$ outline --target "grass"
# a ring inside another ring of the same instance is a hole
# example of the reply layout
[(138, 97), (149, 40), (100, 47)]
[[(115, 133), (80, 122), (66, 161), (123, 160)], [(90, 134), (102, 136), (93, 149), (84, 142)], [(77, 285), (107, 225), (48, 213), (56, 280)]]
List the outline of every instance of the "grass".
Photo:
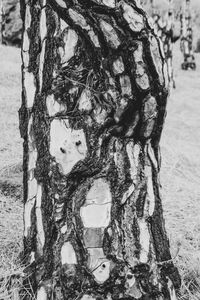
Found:
[[(177, 47), (175, 61), (175, 65), (177, 89), (173, 91), (168, 103), (168, 114), (161, 142), (162, 152), (162, 166), (161, 177), (164, 212), (168, 234), (170, 239), (172, 255), (182, 277), (182, 285), (179, 300), (200, 300), (200, 220), (199, 216), (200, 208), (200, 158), (199, 154), (200, 144), (200, 137), (199, 133), (200, 127), (200, 89), (199, 85), (200, 71), (200, 56), (197, 56), (197, 64), (198, 68), (196, 72), (179, 70), (182, 58)], [(23, 224), (22, 217), (23, 211), (21, 187), (22, 183), (22, 141), (19, 134), (17, 112), (20, 106), (20, 54), (19, 49), (0, 46), (0, 56), (5, 58), (0, 63), (0, 138), (1, 142), (0, 147), (0, 233), (1, 240), (0, 247), (0, 300), (9, 299), (19, 300), (18, 290), (24, 279), (24, 267), (19, 258), (22, 247)], [(33, 299), (31, 292), (26, 289), (25, 293)], [(25, 295), (21, 295), (22, 300)]]

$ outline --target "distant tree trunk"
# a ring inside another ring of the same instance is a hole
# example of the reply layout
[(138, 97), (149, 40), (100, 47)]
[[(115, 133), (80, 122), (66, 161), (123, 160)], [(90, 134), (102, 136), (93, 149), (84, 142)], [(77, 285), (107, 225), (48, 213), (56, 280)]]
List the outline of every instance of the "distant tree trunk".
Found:
[(3, 21), (3, 5), (2, 0), (0, 0), (0, 44), (2, 44), (2, 27), (3, 23), (2, 25)]
[(152, 7), (152, 11), (154, 11), (153, 15), (153, 19), (155, 23), (155, 29), (157, 33), (163, 44), (165, 58), (168, 69), (168, 76), (171, 87), (172, 85), (175, 89), (175, 82), (173, 64), (173, 43), (177, 41), (180, 37), (180, 35), (175, 37), (174, 32), (174, 5), (173, 0), (168, 0), (168, 10), (166, 15), (162, 16), (157, 13), (155, 13), (155, 11)]
[(20, 1), (18, 0), (0, 0), (1, 6), (0, 27), (1, 25), (1, 40), (2, 44), (9, 45), (20, 46), (22, 37), (21, 38), (22, 30), (22, 22), (20, 16)]
[(175, 88), (175, 82), (173, 66), (173, 46), (174, 20), (174, 13), (173, 0), (167, 0), (169, 1), (168, 6), (167, 22), (166, 27), (166, 36), (164, 45), (164, 49), (167, 65), (168, 66), (169, 80), (173, 87)]
[(164, 224), (159, 181), (160, 161), (159, 142), (166, 112), (168, 76), (158, 39), (151, 28), (144, 12), (135, 1), (120, 1), (116, 4), (114, 0), (93, 1), (36, 0), (27, 2), (22, 0), (21, 8), (24, 25), (22, 52), (23, 63), (22, 68), (22, 105), (20, 111), (20, 126), (21, 134), (24, 139), (24, 251), (33, 289), (38, 300), (55, 299), (80, 299), (84, 300), (101, 299), (129, 299), (176, 300), (175, 290), (180, 286), (179, 274), (172, 262)]
[(183, 54), (184, 60), (182, 64), (182, 69), (186, 70), (191, 69), (195, 70), (196, 68), (196, 64), (193, 49), (193, 34), (192, 21), (190, 7), (190, 0), (184, 0), (182, 8), (182, 12), (180, 17), (181, 21), (181, 50)]

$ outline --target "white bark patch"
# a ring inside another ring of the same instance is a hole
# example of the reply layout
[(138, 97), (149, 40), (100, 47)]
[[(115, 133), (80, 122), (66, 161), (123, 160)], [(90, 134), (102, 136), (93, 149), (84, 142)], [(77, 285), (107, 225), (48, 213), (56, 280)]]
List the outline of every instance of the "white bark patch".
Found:
[(25, 24), (24, 22), (25, 29), (26, 31), (29, 27), (30, 29), (31, 23), (31, 18), (32, 20), (30, 10), (30, 5), (28, 4), (26, 5), (25, 18)]
[(143, 28), (144, 30), (144, 22), (143, 17), (139, 14), (129, 5), (124, 2), (122, 2), (122, 6), (124, 13), (123, 15), (125, 19), (128, 23), (131, 29), (135, 32), (140, 32)]
[(37, 235), (38, 247), (39, 251), (43, 251), (42, 250), (44, 246), (45, 241), (45, 237), (43, 225), (42, 213), (41, 209), (42, 193), (42, 188), (41, 184), (38, 184), (38, 186), (36, 198), (36, 217), (37, 231)]
[(169, 80), (168, 71), (167, 64), (165, 63), (163, 67), (163, 73), (165, 81), (165, 85), (167, 88), (169, 84)]
[[(33, 180), (34, 176), (33, 172), (36, 166), (37, 156), (38, 155), (37, 150), (35, 144), (35, 139), (33, 134), (32, 121), (33, 123), (32, 115), (29, 121), (28, 128), (28, 149), (29, 153), (28, 166), (28, 170), (30, 177), (29, 175), (29, 180)], [(32, 173), (32, 177), (31, 175)]]
[(62, 227), (61, 228), (61, 233), (64, 234), (66, 233), (68, 228), (66, 224)]
[(67, 8), (67, 6), (64, 0), (56, 0), (57, 4), (61, 7), (63, 8)]
[(70, 16), (74, 21), (74, 22), (80, 26), (84, 29), (86, 30), (90, 30), (90, 26), (87, 23), (85, 18), (80, 14), (74, 10), (70, 8), (68, 11)]
[(56, 203), (55, 208), (56, 206), (55, 210), (54, 215), (56, 222), (60, 220), (61, 220), (61, 219), (63, 215), (63, 211), (64, 203), (59, 204), (61, 203)]
[(42, 90), (43, 80), (43, 74), (44, 62), (45, 58), (46, 46), (46, 40), (43, 40), (42, 45), (42, 49), (40, 55), (39, 70), (39, 77), (40, 87), (40, 91)]
[(29, 51), (28, 53), (30, 44), (29, 38), (26, 30), (23, 35), (23, 39), (22, 50), (23, 50), (22, 54), (22, 58), (24, 66), (24, 68), (28, 68), (29, 62)]
[(86, 20), (82, 15), (78, 13), (74, 10), (70, 8), (69, 10), (69, 14), (72, 19), (73, 19), (75, 23), (82, 27), (83, 29), (87, 31), (89, 36), (91, 40), (94, 44), (96, 47), (100, 47), (99, 41), (97, 36), (94, 32), (93, 30), (89, 25)]
[(117, 167), (119, 176), (123, 178), (124, 176), (124, 158), (122, 153), (123, 145), (121, 141), (119, 140), (115, 140), (115, 148), (116, 150), (114, 154), (114, 160), (115, 164)]
[(168, 288), (170, 295), (170, 300), (177, 300), (177, 299), (174, 287), (172, 282), (169, 277), (167, 277), (168, 281)]
[(22, 56), (23, 64), (24, 68), (28, 68), (29, 62), (29, 52), (30, 41), (29, 39), (27, 30), (30, 28), (31, 24), (31, 20), (30, 5), (28, 4), (26, 4), (25, 16), (25, 20), (24, 23), (25, 29), (23, 35), (22, 49), (23, 51)]
[(24, 236), (26, 237), (28, 236), (28, 232), (31, 226), (31, 213), (33, 208), (35, 204), (35, 197), (33, 198), (29, 200), (27, 200), (26, 204), (25, 202), (24, 213)]
[(131, 273), (126, 274), (129, 275), (130, 278), (129, 279), (127, 275), (126, 282), (126, 286), (125, 284), (126, 290), (126, 295), (133, 297), (135, 299), (139, 299), (143, 296), (142, 295), (141, 291), (140, 291), (136, 281), (135, 276)]
[(127, 277), (126, 281), (129, 287), (131, 287), (135, 284), (136, 280), (134, 275), (132, 273), (128, 274), (130, 273), (126, 274), (130, 276), (130, 279), (127, 275)]
[(138, 48), (135, 50), (133, 54), (135, 62), (135, 68), (136, 82), (141, 89), (145, 90), (149, 88), (150, 86), (149, 79), (145, 69), (145, 64), (143, 58), (143, 46), (141, 42), (138, 43)]
[(90, 295), (84, 294), (86, 295), (82, 295), (84, 296), (80, 299), (83, 300), (96, 300), (96, 297), (94, 297)]
[(90, 29), (88, 32), (88, 34), (91, 40), (95, 46), (95, 47), (99, 48), (100, 46), (99, 41), (97, 36), (94, 32), (93, 29)]
[(59, 47), (59, 53), (61, 58), (61, 62), (62, 64), (66, 64), (70, 59), (71, 58), (73, 57), (75, 53), (75, 49), (78, 41), (78, 36), (74, 30), (70, 29), (67, 29), (63, 39), (64, 45), (64, 47)]
[(104, 123), (106, 118), (108, 114), (108, 112), (104, 109), (101, 108), (103, 107), (97, 106), (94, 111), (94, 116), (95, 120), (98, 124), (102, 124)]
[(29, 50), (29, 46), (30, 42), (29, 41), (28, 32), (26, 31), (24, 31), (23, 39), (23, 43), (22, 48), (24, 52), (28, 51)]
[(144, 216), (149, 217), (147, 216), (152, 216), (154, 212), (155, 206), (155, 197), (153, 187), (152, 173), (152, 169), (151, 166), (145, 166), (145, 175), (147, 179), (147, 192), (145, 201), (144, 212)]
[(43, 286), (39, 288), (37, 292), (37, 296), (36, 299), (39, 300), (48, 300), (47, 292), (46, 291), (44, 287)]
[(92, 94), (91, 96), (91, 91), (87, 89), (84, 89), (79, 99), (79, 105), (78, 107), (80, 111), (86, 111), (88, 112), (92, 110), (92, 105), (91, 100)]
[(150, 87), (149, 78), (147, 74), (145, 72), (142, 76), (138, 76), (136, 79), (136, 82), (138, 85), (142, 90), (146, 90)]
[(138, 144), (134, 144), (133, 140), (126, 144), (126, 149), (128, 156), (130, 164), (130, 172), (131, 178), (134, 184), (136, 184), (137, 175), (139, 162), (139, 156), (141, 149), (140, 145)]
[(136, 50), (135, 50), (133, 54), (135, 62), (136, 63), (143, 62), (143, 47), (142, 42), (138, 42), (137, 44), (138, 46)]
[(64, 30), (70, 26), (62, 19), (60, 19), (60, 29), (62, 33), (63, 31)]
[(146, 219), (138, 219), (138, 223), (140, 231), (140, 244), (141, 248), (140, 253), (140, 263), (146, 263), (148, 262), (148, 258), (150, 243), (150, 238), (148, 226), (146, 221), (144, 220)]
[(58, 103), (54, 98), (54, 97), (53, 93), (52, 95), (48, 95), (46, 99), (46, 104), (49, 116), (54, 116), (59, 113), (65, 112), (67, 108), (64, 104), (62, 104)]
[(66, 244), (65, 242), (61, 249), (61, 259), (62, 265), (67, 264), (77, 264), (77, 261), (76, 254), (73, 247), (70, 242), (66, 242)]
[[(29, 172), (33, 170), (34, 168), (35, 170), (37, 158), (37, 152), (36, 148), (34, 148), (31, 146), (29, 146), (30, 151), (29, 152), (29, 157), (28, 166), (28, 170)], [(31, 180), (34, 178), (28, 178)]]
[(114, 0), (102, 0), (102, 3), (107, 6), (113, 8), (115, 8), (116, 4), (116, 1)]
[[(28, 125), (28, 150), (29, 154), (28, 161), (28, 199), (30, 199), (35, 196), (36, 196), (37, 190), (37, 181), (35, 184), (34, 179), (34, 170), (36, 166), (37, 156), (37, 150), (35, 144), (35, 140), (33, 130), (33, 125), (32, 127), (33, 119), (31, 115)], [(34, 181), (31, 183), (32, 179)], [(30, 184), (30, 188), (29, 186)]]
[(28, 69), (29, 63), (29, 55), (28, 51), (24, 52), (23, 50), (22, 57), (23, 67), (24, 69)]
[(148, 155), (150, 159), (152, 164), (156, 170), (158, 170), (158, 166), (157, 159), (156, 159), (154, 151), (150, 142), (149, 142), (147, 147), (148, 147), (147, 149)]
[(116, 32), (112, 26), (108, 23), (103, 20), (100, 21), (100, 26), (104, 34), (107, 41), (110, 45), (112, 48), (117, 49), (119, 47), (120, 43), (119, 37), (118, 36)]
[(164, 79), (163, 75), (162, 66), (163, 66), (161, 57), (159, 49), (159, 44), (157, 40), (154, 36), (151, 36), (150, 41), (150, 45), (151, 55), (157, 72), (159, 76), (160, 83), (162, 84), (164, 83)]
[(81, 207), (80, 212), (80, 214), (84, 227), (89, 228), (103, 228), (108, 226), (110, 222), (111, 203), (109, 203), (102, 205), (103, 204), (99, 205), (95, 204)]
[(101, 284), (105, 282), (109, 277), (110, 275), (110, 271), (111, 265), (110, 261), (107, 260), (107, 261), (102, 262), (99, 266), (99, 267), (95, 268), (97, 269), (93, 271), (93, 274), (97, 283)]
[(97, 204), (101, 205), (102, 204), (111, 203), (112, 199), (112, 196), (108, 182), (104, 179), (103, 178), (99, 178), (94, 181), (86, 197), (86, 200), (85, 205)]
[(59, 165), (60, 169), (63, 174), (67, 174), (71, 171), (75, 164), (84, 159), (85, 159), (87, 152), (87, 148), (85, 135), (83, 130), (72, 130), (69, 126), (68, 122), (65, 120), (53, 120), (51, 124), (50, 133), (50, 154), (55, 157), (56, 161)]
[(133, 193), (135, 190), (135, 186), (133, 185), (132, 184), (124, 194), (121, 202), (123, 205)]
[[(45, 40), (44, 39), (47, 35), (47, 31), (46, 16), (46, 11), (45, 13), (46, 8), (44, 8), (41, 10), (40, 25), (40, 33), (41, 41)], [(46, 0), (44, 4), (45, 6), (46, 4)]]
[(34, 76), (33, 73), (29, 72), (25, 70), (24, 71), (24, 84), (26, 93), (26, 97), (27, 103), (26, 101), (27, 107), (28, 108), (32, 108), (34, 102), (36, 89)]
[(125, 75), (122, 75), (120, 78), (120, 83), (123, 97), (125, 95), (131, 96), (132, 94), (131, 82), (129, 76)]
[(124, 72), (124, 65), (121, 55), (118, 59), (113, 62), (113, 71), (115, 75), (120, 74)]
[(80, 212), (81, 218), (85, 228), (103, 228), (108, 226), (110, 222), (111, 205), (112, 197), (110, 190), (109, 184), (103, 179), (99, 179), (95, 180), (92, 186), (87, 195), (86, 200), (84, 206), (81, 207)]
[(88, 259), (88, 263), (87, 264), (90, 271), (94, 271), (104, 260), (107, 260), (105, 256), (104, 252), (102, 248), (88, 248), (87, 250), (89, 255)]
[(29, 200), (36, 196), (37, 192), (37, 181), (34, 177), (32, 180), (28, 180), (28, 200)]
[(33, 250), (30, 254), (30, 264), (32, 264), (35, 260), (35, 252)]

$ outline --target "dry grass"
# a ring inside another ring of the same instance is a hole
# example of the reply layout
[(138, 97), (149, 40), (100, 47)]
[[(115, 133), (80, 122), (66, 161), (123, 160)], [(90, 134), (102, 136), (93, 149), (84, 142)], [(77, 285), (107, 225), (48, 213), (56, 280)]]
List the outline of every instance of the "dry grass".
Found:
[[(180, 300), (200, 300), (200, 220), (199, 216), (200, 208), (200, 158), (199, 154), (200, 144), (200, 88), (199, 84), (200, 72), (199, 67), (196, 72), (184, 72), (180, 70), (181, 56), (176, 48), (176, 59), (177, 89), (173, 91), (168, 104), (168, 113), (161, 143), (163, 160), (162, 165), (161, 180), (163, 187), (162, 193), (167, 231), (170, 238), (172, 254), (175, 258), (174, 262), (178, 267), (183, 279), (181, 291)], [(18, 290), (24, 278), (23, 265), (19, 259), (19, 255), (22, 248), (22, 230), (23, 226), (22, 217), (23, 208), (21, 200), (22, 164), (22, 141), (19, 136), (17, 111), (20, 105), (20, 58), (19, 49), (0, 47), (0, 56), (5, 58), (0, 64), (0, 125), (1, 129), (0, 134), (1, 143), (0, 150), (0, 187), (1, 191), (0, 198), (0, 235), (1, 239), (0, 248), (0, 300), (9, 299), (19, 300)], [(32, 300), (31, 291), (25, 291)], [(200, 67), (200, 56), (197, 56), (198, 63)], [(23, 300), (24, 295), (20, 295)], [(177, 256), (177, 248), (179, 251)]]
[(182, 57), (178, 49), (179, 45), (177, 43), (175, 51), (175, 64), (176, 82), (177, 86), (176, 90), (172, 91), (171, 96), (168, 102), (168, 113), (161, 142), (162, 158), (161, 181), (163, 187), (162, 192), (165, 218), (168, 234), (170, 238), (172, 255), (175, 256), (179, 248), (178, 255), (175, 260), (175, 264), (178, 266), (182, 279), (182, 284), (180, 300), (200, 300), (200, 220), (199, 216), (200, 210), (200, 158), (199, 154), (200, 144), (200, 136), (199, 132), (200, 126), (200, 87), (199, 83), (200, 73), (200, 56), (197, 54), (197, 72), (180, 70), (180, 66), (182, 61)]

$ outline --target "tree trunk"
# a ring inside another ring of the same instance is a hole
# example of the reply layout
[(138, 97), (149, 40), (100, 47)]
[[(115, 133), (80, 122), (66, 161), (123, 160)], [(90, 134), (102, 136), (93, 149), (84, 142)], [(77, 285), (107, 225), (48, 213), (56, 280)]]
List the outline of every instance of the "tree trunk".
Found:
[(166, 111), (168, 76), (159, 42), (148, 21), (145, 12), (140, 8), (139, 1), (120, 1), (116, 4), (114, 0), (93, 1), (33, 0), (26, 2), (22, 0), (21, 9), (24, 26), (22, 52), (23, 63), (22, 68), (22, 105), (20, 111), (20, 128), (24, 143), (24, 252), (33, 289), (38, 300), (55, 299), (80, 299), (84, 300), (101, 299), (144, 299), (161, 300), (176, 299), (175, 291), (180, 285), (179, 275), (172, 262), (164, 224), (159, 181), (160, 159), (159, 142)]
[(180, 37), (174, 36), (174, 13), (173, 0), (169, 0), (168, 3), (168, 11), (165, 17), (162, 16), (155, 12), (152, 5), (152, 15), (154, 22), (155, 23), (154, 28), (159, 38), (161, 39), (163, 46), (165, 58), (168, 70), (168, 78), (170, 85), (174, 87), (175, 89), (175, 82), (173, 66), (173, 43)]
[(173, 41), (174, 23), (174, 11), (173, 0), (167, 0), (169, 1), (168, 6), (168, 11), (166, 29), (166, 36), (164, 44), (164, 49), (166, 61), (167, 63), (169, 76), (169, 80), (173, 87), (175, 88), (175, 82), (173, 66)]
[(185, 0), (182, 8), (181, 21), (181, 50), (183, 54), (184, 60), (182, 64), (182, 69), (186, 70), (191, 69), (195, 70), (196, 68), (196, 64), (193, 49), (193, 34), (192, 21), (190, 7), (190, 0)]
[(19, 46), (21, 45), (22, 33), (22, 22), (20, 16), (20, 4), (19, 0), (0, 0), (0, 7), (1, 11), (0, 22), (1, 36), (1, 40), (2, 44), (9, 45)]
[(0, 0), (0, 44), (2, 44), (2, 32), (3, 18), (3, 5), (2, 0)]

